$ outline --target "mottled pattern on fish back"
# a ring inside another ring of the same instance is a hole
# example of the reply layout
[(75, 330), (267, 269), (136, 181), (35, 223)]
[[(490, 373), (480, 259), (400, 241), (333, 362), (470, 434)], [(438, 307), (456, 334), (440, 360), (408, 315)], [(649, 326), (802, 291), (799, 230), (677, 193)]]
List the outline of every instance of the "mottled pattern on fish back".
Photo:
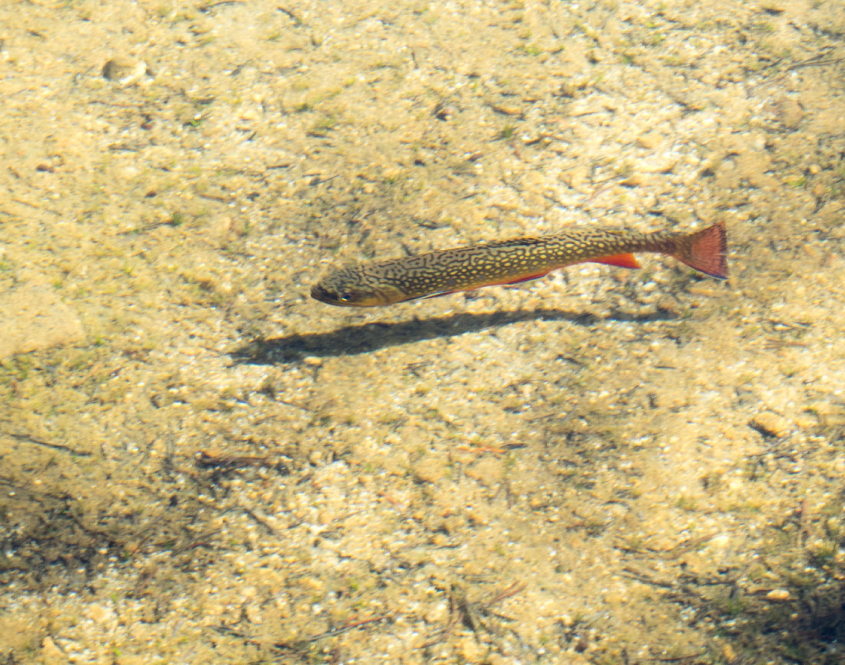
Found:
[[(664, 232), (644, 234), (628, 230), (572, 229), (556, 234), (534, 238), (522, 238), (427, 253), (419, 255), (332, 270), (312, 288), (312, 297), (327, 303), (351, 306), (373, 306), (390, 304), (422, 297), (478, 288), (483, 286), (512, 283), (544, 275), (552, 270), (577, 263), (645, 251), (672, 255), (696, 269), (721, 278), (726, 277), (724, 224), (719, 224), (691, 234)], [(626, 265), (631, 262), (611, 261), (617, 265)]]
[(389, 281), (401, 289), (409, 299), (435, 293), (466, 289), (498, 282), (510, 282), (547, 272), (556, 268), (600, 257), (645, 250), (660, 240), (653, 235), (646, 235), (628, 231), (590, 230), (584, 229), (536, 238), (522, 238), (469, 247), (446, 250), (372, 264), (363, 269), (366, 275)]

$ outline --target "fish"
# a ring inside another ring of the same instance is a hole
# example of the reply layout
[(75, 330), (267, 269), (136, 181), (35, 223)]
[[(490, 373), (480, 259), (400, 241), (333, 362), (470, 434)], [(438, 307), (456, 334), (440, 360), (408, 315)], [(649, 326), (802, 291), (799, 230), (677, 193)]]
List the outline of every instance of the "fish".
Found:
[(634, 252), (665, 254), (704, 274), (720, 279), (728, 279), (727, 236), (724, 221), (691, 233), (665, 231), (646, 233), (623, 229), (573, 228), (545, 236), (526, 237), (437, 251), (400, 258), (332, 268), (311, 288), (311, 298), (332, 305), (350, 307), (378, 307), (424, 298), (435, 297), (497, 285), (513, 285), (541, 278), (550, 272), (573, 264), (592, 262), (627, 268), (639, 268)]

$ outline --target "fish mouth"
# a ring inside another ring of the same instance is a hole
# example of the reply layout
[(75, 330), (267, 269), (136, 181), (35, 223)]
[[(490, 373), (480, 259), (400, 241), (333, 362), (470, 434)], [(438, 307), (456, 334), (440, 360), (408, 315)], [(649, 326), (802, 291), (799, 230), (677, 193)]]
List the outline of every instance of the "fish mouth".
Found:
[(335, 304), (337, 301), (326, 289), (319, 284), (316, 284), (312, 286), (310, 293), (312, 299), (329, 304)]

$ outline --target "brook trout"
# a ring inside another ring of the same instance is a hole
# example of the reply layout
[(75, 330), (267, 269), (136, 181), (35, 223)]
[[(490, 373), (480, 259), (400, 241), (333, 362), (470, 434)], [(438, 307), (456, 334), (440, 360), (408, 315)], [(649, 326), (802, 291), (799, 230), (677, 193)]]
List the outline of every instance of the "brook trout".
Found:
[(705, 274), (721, 279), (728, 277), (725, 223), (719, 223), (694, 233), (659, 232), (647, 234), (629, 230), (574, 228), (555, 234), (533, 238), (528, 237), (444, 250), (401, 258), (330, 269), (311, 290), (312, 298), (332, 305), (354, 307), (384, 306), (416, 299), (443, 295), (495, 285), (510, 285), (537, 279), (556, 269), (583, 262), (594, 262), (629, 268), (640, 267), (632, 253), (639, 252), (666, 254)]

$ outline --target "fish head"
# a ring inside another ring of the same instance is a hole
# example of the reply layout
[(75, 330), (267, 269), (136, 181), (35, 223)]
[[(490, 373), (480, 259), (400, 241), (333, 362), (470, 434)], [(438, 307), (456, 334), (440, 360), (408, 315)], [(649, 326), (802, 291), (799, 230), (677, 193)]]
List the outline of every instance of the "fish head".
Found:
[(350, 307), (372, 307), (388, 305), (404, 299), (400, 291), (394, 287), (380, 283), (361, 269), (352, 267), (331, 270), (312, 286), (310, 294), (313, 299), (332, 305)]

